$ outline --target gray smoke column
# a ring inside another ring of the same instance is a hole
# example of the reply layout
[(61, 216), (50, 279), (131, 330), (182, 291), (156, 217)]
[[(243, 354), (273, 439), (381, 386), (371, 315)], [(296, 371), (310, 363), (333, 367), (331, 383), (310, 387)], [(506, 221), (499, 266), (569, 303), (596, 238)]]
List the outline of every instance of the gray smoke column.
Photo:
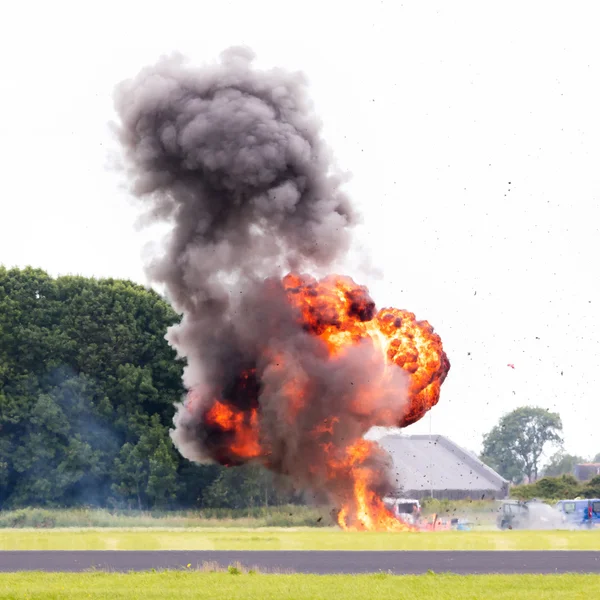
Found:
[[(167, 339), (187, 361), (183, 382), (189, 391), (186, 403), (178, 408), (172, 438), (182, 454), (193, 460), (235, 465), (254, 459), (328, 501), (343, 504), (354, 494), (355, 478), (347, 464), (349, 448), (358, 443), (371, 426), (397, 424), (407, 401), (407, 376), (401, 369), (388, 370), (384, 356), (370, 340), (359, 341), (333, 361), (318, 334), (325, 326), (338, 327), (348, 315), (363, 324), (373, 319), (376, 311), (366, 289), (349, 282), (351, 289), (336, 295), (344, 298), (343, 314), (329, 305), (313, 305), (322, 285), (308, 276), (281, 277), (288, 271), (319, 271), (344, 255), (350, 244), (350, 230), (357, 219), (340, 187), (343, 179), (331, 173), (330, 156), (320, 137), (320, 123), (309, 100), (303, 74), (252, 68), (253, 54), (246, 48), (232, 48), (223, 53), (216, 64), (194, 69), (180, 57), (165, 58), (117, 87), (115, 103), (120, 120), (118, 133), (133, 191), (146, 205), (149, 218), (172, 224), (171, 233), (163, 255), (147, 266), (152, 280), (165, 284), (174, 307), (183, 315), (182, 322), (168, 332)], [(389, 489), (384, 453), (369, 443), (361, 457), (368, 489), (379, 495)], [(299, 298), (311, 298), (307, 320), (300, 318)]]
[(290, 74), (280, 70), (258, 71), (251, 68), (252, 53), (246, 48), (232, 48), (222, 54), (220, 63), (199, 70), (188, 66), (181, 57), (172, 57), (142, 71), (135, 79), (121, 83), (116, 93), (116, 109), (121, 118), (120, 139), (125, 150), (136, 194), (146, 200), (155, 219), (172, 221), (174, 228), (168, 253), (150, 269), (155, 280), (166, 283), (177, 308), (187, 312), (205, 312), (208, 305), (222, 312), (230, 282), (316, 265), (327, 265), (349, 246), (348, 228), (355, 220), (348, 200), (339, 190), (340, 179), (330, 175), (329, 155), (319, 136), (320, 123), (307, 96), (305, 78), (299, 73)]

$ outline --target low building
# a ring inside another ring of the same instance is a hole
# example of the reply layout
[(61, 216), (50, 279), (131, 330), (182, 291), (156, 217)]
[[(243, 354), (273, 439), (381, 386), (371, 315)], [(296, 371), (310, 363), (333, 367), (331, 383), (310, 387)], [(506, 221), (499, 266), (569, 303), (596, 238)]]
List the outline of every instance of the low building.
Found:
[(397, 492), (407, 497), (420, 499), (426, 497), (456, 499), (501, 499), (509, 496), (509, 482), (481, 461), (473, 454), (465, 450), (444, 436), (423, 434), (417, 435), (392, 434), (379, 438), (378, 443), (388, 451), (392, 460), (394, 476), (398, 484)]
[(575, 465), (574, 472), (575, 477), (580, 481), (588, 481), (597, 476), (600, 475), (600, 463), (583, 463)]

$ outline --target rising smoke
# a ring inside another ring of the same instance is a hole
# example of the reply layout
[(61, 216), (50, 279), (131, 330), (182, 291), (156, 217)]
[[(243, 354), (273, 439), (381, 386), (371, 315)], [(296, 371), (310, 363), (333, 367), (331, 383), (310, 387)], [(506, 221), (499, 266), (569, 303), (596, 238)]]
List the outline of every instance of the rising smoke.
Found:
[[(385, 386), (372, 386), (384, 377), (385, 359), (370, 343), (358, 343), (332, 362), (320, 339), (309, 332), (289, 300), (295, 285), (282, 283), (282, 274), (325, 269), (348, 251), (356, 216), (340, 187), (342, 179), (333, 173), (329, 154), (320, 137), (320, 123), (307, 96), (307, 84), (302, 74), (252, 68), (253, 53), (243, 47), (224, 51), (218, 63), (198, 69), (178, 57), (163, 59), (117, 87), (115, 103), (120, 120), (118, 131), (133, 191), (146, 205), (149, 218), (173, 225), (164, 254), (147, 265), (151, 279), (165, 286), (176, 310), (183, 314), (182, 322), (169, 330), (167, 337), (180, 356), (188, 359), (183, 381), (189, 392), (186, 404), (178, 408), (172, 438), (182, 454), (192, 460), (234, 465), (253, 459), (327, 500), (339, 503), (350, 494), (353, 481), (333, 474), (324, 460), (324, 444), (342, 453), (374, 425), (396, 424), (407, 402), (407, 376), (400, 368), (385, 374)], [(385, 465), (387, 456), (372, 446), (364, 463), (371, 466), (368, 487), (380, 494), (389, 489)], [(358, 321), (372, 320), (376, 310), (366, 291), (350, 301)], [(317, 321), (335, 326), (339, 316), (315, 308)], [(211, 427), (206, 414), (216, 402), (228, 410), (212, 414), (212, 423), (228, 426)], [(303, 277), (300, 287), (305, 290), (311, 280)], [(368, 393), (368, 408), (360, 399)], [(230, 436), (235, 424), (236, 438)]]

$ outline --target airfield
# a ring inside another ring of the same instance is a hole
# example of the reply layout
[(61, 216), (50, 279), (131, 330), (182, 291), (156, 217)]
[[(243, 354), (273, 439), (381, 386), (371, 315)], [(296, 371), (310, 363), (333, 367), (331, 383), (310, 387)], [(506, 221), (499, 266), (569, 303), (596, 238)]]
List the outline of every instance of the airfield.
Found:
[(124, 527), (0, 528), (0, 598), (65, 599), (183, 599), (202, 597), (218, 600), (239, 599), (368, 599), (379, 596), (393, 598), (435, 597), (439, 600), (478, 598), (484, 589), (486, 599), (534, 600), (541, 597), (571, 599), (600, 597), (600, 531), (501, 531), (487, 527), (468, 531), (395, 532), (347, 532), (334, 527)]
[(91, 569), (118, 572), (176, 569), (205, 569), (208, 564), (224, 570), (232, 565), (267, 573), (353, 574), (368, 573), (418, 574), (431, 572), (465, 574), (500, 573), (504, 574), (531, 573), (600, 573), (600, 530), (584, 531), (504, 531), (490, 530), (395, 533), (391, 532), (348, 532), (333, 528), (266, 528), (248, 529), (214, 528), (181, 529), (65, 528), (61, 529), (0, 529), (0, 572), (28, 571), (83, 572)]

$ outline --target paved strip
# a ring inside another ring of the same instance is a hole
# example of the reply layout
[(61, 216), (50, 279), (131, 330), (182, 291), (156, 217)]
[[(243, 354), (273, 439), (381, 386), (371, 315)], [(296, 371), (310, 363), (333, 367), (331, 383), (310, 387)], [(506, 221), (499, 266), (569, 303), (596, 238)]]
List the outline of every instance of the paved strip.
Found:
[(94, 569), (119, 572), (170, 569), (204, 568), (208, 565), (217, 565), (222, 568), (238, 563), (247, 568), (255, 568), (263, 572), (284, 572), (326, 574), (350, 574), (384, 572), (399, 574), (422, 574), (431, 570), (437, 573), (451, 572), (457, 574), (600, 573), (600, 551), (0, 551), (0, 572), (33, 571), (60, 572), (81, 572)]

